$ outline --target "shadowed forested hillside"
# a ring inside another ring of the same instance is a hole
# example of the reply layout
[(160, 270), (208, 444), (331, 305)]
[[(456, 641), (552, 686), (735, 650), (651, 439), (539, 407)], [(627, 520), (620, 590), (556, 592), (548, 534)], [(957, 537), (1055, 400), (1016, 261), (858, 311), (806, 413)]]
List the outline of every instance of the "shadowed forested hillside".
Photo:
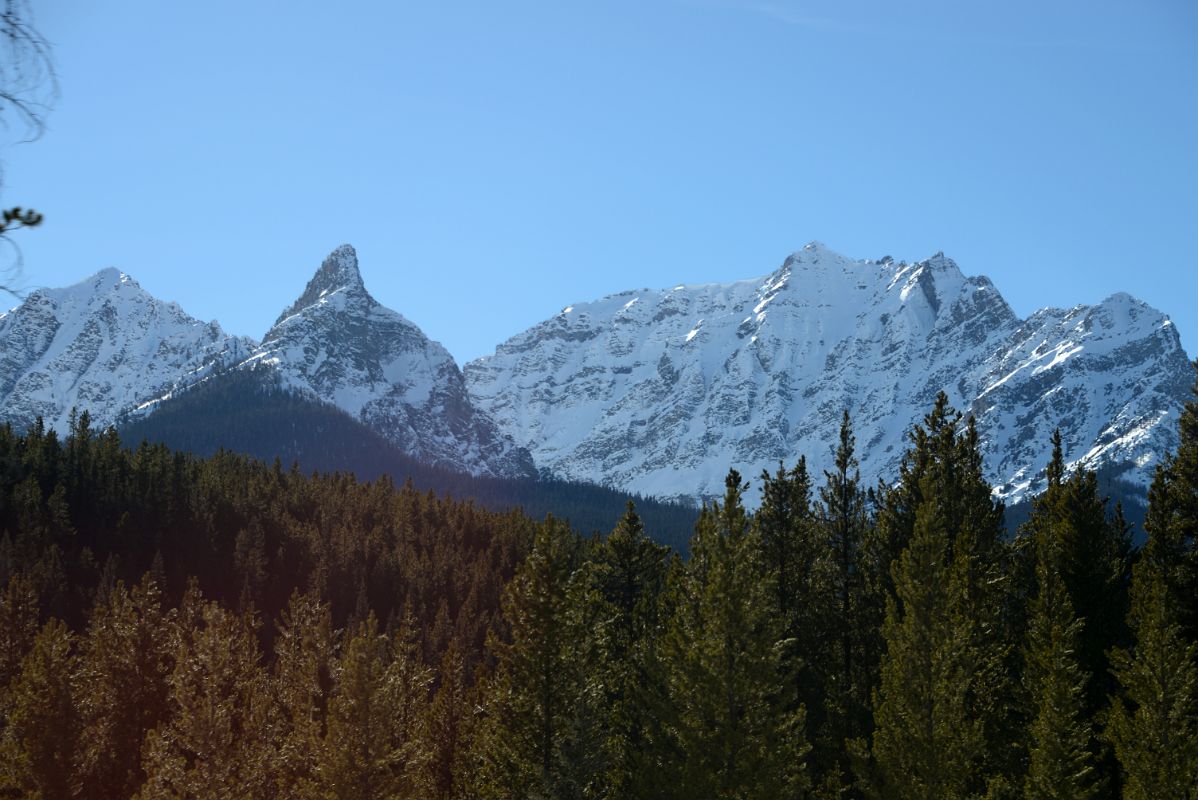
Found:
[(223, 448), (270, 462), (277, 458), (287, 467), (297, 462), (303, 471), (352, 473), (364, 481), (388, 474), (398, 484), (410, 479), (416, 488), (473, 500), (482, 507), (499, 510), (518, 507), (536, 519), (551, 513), (565, 519), (584, 534), (609, 530), (629, 499), (633, 499), (655, 539), (684, 552), (697, 514), (697, 508), (650, 499), (589, 484), (547, 479), (540, 480), (470, 476), (434, 467), (416, 461), (364, 425), (333, 406), (313, 401), (278, 387), (273, 373), (240, 369), (220, 376), (162, 403), (155, 413), (120, 426), (121, 438), (132, 445), (144, 440), (164, 443), (176, 450), (210, 455)]

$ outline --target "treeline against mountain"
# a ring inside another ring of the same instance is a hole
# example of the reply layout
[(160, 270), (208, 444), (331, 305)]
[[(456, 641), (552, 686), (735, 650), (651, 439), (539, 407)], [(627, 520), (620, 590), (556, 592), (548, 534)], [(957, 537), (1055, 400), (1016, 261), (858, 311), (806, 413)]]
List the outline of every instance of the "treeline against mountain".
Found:
[[(1127, 479), (1128, 464), (1105, 465), (1094, 471), (1098, 492), (1106, 501), (1109, 509), (1119, 507), (1124, 520), (1129, 527), (1133, 545), (1142, 546), (1145, 540), (1144, 525), (1147, 513), (1147, 497), (1144, 487)], [(1030, 518), (1037, 498), (1032, 495), (1005, 507), (1005, 522), (1008, 533), (1016, 536)]]
[(0, 613), (0, 794), (43, 797), (602, 798), (1194, 798), (1198, 787), (1198, 398), (1184, 409), (1180, 450), (1161, 467), (1150, 493), (1145, 548), (1134, 551), (1123, 515), (1106, 505), (1093, 472), (1067, 474), (1057, 438), (1047, 484), (1018, 537), (1005, 536), (1003, 512), (983, 478), (976, 429), (942, 397), (914, 432), (896, 482), (870, 491), (860, 483), (847, 414), (832, 469), (814, 477), (803, 463), (762, 476), (762, 506), (747, 513), (741, 476), (730, 471), (723, 499), (702, 509), (686, 560), (651, 539), (631, 505), (607, 538), (582, 537), (563, 522), (497, 514), (386, 483), (302, 476), (227, 455), (195, 460), (154, 445), (124, 452), (113, 434), (76, 433), (63, 444), (42, 431), (0, 439), (5, 558)]
[(398, 483), (410, 480), (417, 488), (474, 500), (479, 506), (494, 510), (520, 509), (536, 520), (554, 513), (585, 534), (608, 531), (631, 498), (655, 539), (684, 553), (698, 512), (694, 507), (647, 498), (590, 484), (545, 478), (514, 479), (472, 476), (426, 464), (410, 457), (374, 431), (336, 407), (315, 401), (279, 386), (277, 375), (267, 370), (240, 369), (224, 373), (162, 402), (152, 414), (119, 424), (120, 438), (132, 446), (144, 440), (168, 445), (171, 449), (208, 456), (222, 449), (245, 454), (269, 463), (278, 458), (287, 467), (297, 463), (304, 472), (351, 473), (365, 482), (387, 475)]

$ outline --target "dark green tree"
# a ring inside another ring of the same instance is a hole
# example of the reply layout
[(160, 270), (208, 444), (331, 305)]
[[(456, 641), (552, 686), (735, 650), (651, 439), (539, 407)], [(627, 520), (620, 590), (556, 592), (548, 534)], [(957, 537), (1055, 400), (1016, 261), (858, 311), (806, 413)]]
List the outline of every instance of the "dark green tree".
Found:
[(788, 635), (797, 635), (807, 622), (804, 613), (814, 599), (811, 595), (811, 576), (819, 551), (812, 522), (811, 495), (811, 482), (805, 457), (801, 457), (789, 472), (780, 464), (775, 474), (771, 476), (768, 471), (762, 471), (762, 503), (754, 517), (761, 543), (763, 563), (775, 576), (775, 604), (787, 624)]
[[(1046, 468), (1047, 489), (1033, 501), (1032, 514), (1020, 531), (1028, 541), (1019, 550), (1035, 559), (1038, 566), (1046, 561), (1062, 587), (1069, 608), (1076, 618), (1076, 649), (1072, 656), (1084, 687), (1079, 723), (1090, 732), (1091, 740), (1087, 747), (1098, 773), (1088, 783), (1101, 797), (1118, 784), (1117, 767), (1106, 743), (1097, 736), (1111, 696), (1116, 689), (1107, 653), (1111, 648), (1128, 644), (1126, 621), (1130, 575), (1130, 542), (1125, 525), (1116, 517), (1108, 519), (1104, 499), (1099, 496), (1096, 473), (1080, 467), (1067, 475), (1060, 433), (1055, 431), (1052, 438), (1052, 457)], [(1038, 591), (1043, 591), (1044, 581), (1037, 578)], [(1030, 610), (1035, 614), (1038, 608), (1034, 600)], [(1025, 668), (1024, 684), (1031, 676)]]
[(579, 773), (586, 768), (567, 759), (579, 705), (582, 667), (575, 655), (577, 643), (584, 639), (573, 624), (572, 586), (574, 573), (580, 563), (581, 545), (576, 535), (562, 522), (549, 517), (537, 530), (531, 551), (504, 592), (503, 614), (510, 631), (510, 642), (493, 637), (489, 645), (497, 660), (496, 673), (487, 687), (487, 708), (476, 742), (478, 755), (471, 794), (487, 798), (577, 797), (581, 793)]
[(901, 542), (908, 542), (892, 569), (882, 633), (886, 648), (875, 705), (872, 768), (862, 766), (864, 783), (886, 798), (950, 798), (999, 790), (1015, 780), (1017, 736), (1011, 719), (1015, 693), (1011, 678), (1013, 640), (1003, 618), (1009, 602), (1003, 541), (1002, 506), (993, 502), (982, 471), (976, 431), (970, 419), (961, 431), (962, 420), (941, 393), (932, 411), (912, 434), (913, 450), (906, 455), (899, 485), (884, 493), (873, 562)]
[(1178, 623), (1186, 640), (1191, 642), (1198, 641), (1198, 379), (1192, 390), (1194, 396), (1184, 407), (1179, 422), (1180, 443), (1176, 454), (1166, 458), (1158, 469), (1149, 492), (1149, 506), (1145, 521), (1148, 537), (1143, 556), (1154, 563), (1176, 609)]
[(1066, 476), (1060, 433), (1053, 434), (1053, 456), (1046, 470), (1047, 490), (1033, 501), (1033, 511), (1023, 530), (1033, 538), (1037, 552), (1047, 549), (1056, 553), (1055, 566), (1064, 582), (1071, 606), (1081, 621), (1077, 656), (1079, 668), (1090, 677), (1086, 695), (1085, 713), (1090, 719), (1105, 705), (1114, 688), (1106, 653), (1110, 648), (1127, 643), (1126, 620), (1130, 579), (1130, 540), (1124, 527), (1114, 519), (1108, 519), (1105, 501), (1099, 494), (1095, 472), (1079, 468)]
[(584, 576), (591, 591), (576, 595), (578, 601), (591, 607), (581, 610), (581, 620), (590, 640), (588, 657), (594, 667), (587, 681), (593, 687), (587, 698), (595, 705), (587, 712), (599, 723), (603, 762), (594, 794), (607, 798), (632, 798), (646, 792), (645, 749), (654, 720), (650, 718), (651, 704), (646, 693), (651, 680), (650, 651), (662, 617), (661, 601), (670, 557), (669, 549), (648, 539), (632, 501), (610, 535), (597, 547)]
[(664, 765), (670, 797), (794, 798), (804, 796), (809, 788), (806, 759), (805, 709), (794, 701), (795, 687), (783, 668), (786, 643), (780, 618), (773, 612), (773, 577), (763, 566), (758, 534), (746, 524), (740, 477), (734, 470), (728, 474), (724, 501), (703, 509), (692, 543), (692, 560), (678, 574), (678, 599), (661, 647), (670, 693), (668, 728), (678, 756)]
[(1050, 542), (1041, 548), (1036, 569), (1038, 592), (1032, 604), (1025, 654), (1024, 684), (1033, 704), (1033, 716), (1029, 731), (1029, 765), (1024, 784), (1027, 800), (1088, 800), (1098, 795), (1099, 782), (1094, 765), (1092, 734), (1086, 711), (1086, 674), (1077, 662), (1083, 622), (1074, 613), (1067, 588), (1060, 574), (1061, 559)]
[(829, 786), (839, 785), (849, 774), (845, 743), (869, 733), (871, 688), (870, 642), (865, 634), (871, 621), (862, 562), (869, 526), (865, 493), (861, 487), (851, 422), (847, 410), (843, 417), (832, 471), (825, 471), (825, 484), (820, 490), (816, 514), (819, 524), (821, 551), (817, 573), (824, 581), (811, 593), (824, 599), (816, 605), (825, 613), (820, 627), (830, 632), (822, 652), (817, 656), (824, 693), (822, 700), (826, 721), (817, 739), (817, 760), (828, 772), (826, 780)]
[(1149, 506), (1144, 525), (1149, 537), (1132, 581), (1129, 623), (1134, 637), (1131, 646), (1111, 652), (1111, 662), (1122, 693), (1114, 698), (1106, 734), (1114, 749), (1122, 773), (1124, 797), (1136, 800), (1159, 797), (1198, 798), (1198, 628), (1198, 556), (1195, 552), (1198, 529), (1198, 397), (1186, 404), (1181, 417), (1179, 452), (1159, 467), (1149, 491)]
[(1137, 567), (1133, 584), (1131, 622), (1136, 638), (1133, 648), (1113, 651), (1112, 658), (1115, 672), (1124, 693), (1115, 699), (1107, 732), (1124, 776), (1123, 796), (1129, 800), (1155, 800), (1159, 798), (1198, 799), (1198, 645), (1186, 639), (1171, 597), (1169, 582), (1155, 563), (1146, 560)]

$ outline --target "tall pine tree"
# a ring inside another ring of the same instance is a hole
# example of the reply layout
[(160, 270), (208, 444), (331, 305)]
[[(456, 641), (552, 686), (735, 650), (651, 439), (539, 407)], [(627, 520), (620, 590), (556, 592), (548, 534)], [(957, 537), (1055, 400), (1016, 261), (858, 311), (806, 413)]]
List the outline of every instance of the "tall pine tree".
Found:
[(1124, 777), (1124, 797), (1130, 800), (1155, 800), (1161, 798), (1198, 799), (1198, 645), (1186, 638), (1171, 596), (1169, 582), (1155, 563), (1146, 560), (1137, 567), (1133, 584), (1131, 620), (1135, 635), (1134, 647), (1113, 652), (1114, 671), (1123, 689), (1123, 697), (1116, 698), (1111, 712), (1108, 733)]
[(163, 608), (162, 591), (149, 573), (131, 592), (118, 582), (101, 605), (93, 610), (82, 646), (74, 683), (81, 725), (75, 780), (78, 796), (88, 798), (132, 797), (145, 779), (141, 763), (142, 746), (147, 733), (163, 722), (167, 714), (168, 677), (172, 667), (170, 632), (174, 614)]
[(1143, 556), (1156, 565), (1157, 577), (1165, 582), (1171, 603), (1175, 605), (1177, 617), (1184, 638), (1190, 642), (1198, 641), (1198, 379), (1192, 390), (1194, 397), (1184, 407), (1179, 422), (1180, 443), (1177, 453), (1166, 459), (1158, 469), (1149, 492), (1149, 506), (1145, 521), (1148, 539)]
[(218, 799), (236, 796), (251, 800), (274, 797), (277, 760), (277, 712), (258, 648), (256, 623), (246, 616), (232, 614), (213, 602), (204, 602), (193, 585), (181, 606), (178, 622), (173, 627), (173, 668), (168, 678), (170, 716), (147, 736), (142, 759), (147, 778), (138, 795), (142, 800), (176, 798)]
[(901, 798), (949, 798), (995, 790), (1015, 779), (1014, 736), (1009, 718), (1013, 694), (1010, 675), (1012, 642), (1002, 620), (1008, 592), (1003, 572), (1002, 507), (991, 500), (989, 486), (983, 478), (976, 431), (970, 419), (962, 433), (960, 415), (952, 411), (943, 392), (922, 425), (913, 432), (913, 450), (906, 456), (899, 486), (884, 495), (880, 526), (883, 553), (905, 540), (909, 542), (891, 569), (893, 592), (887, 596), (883, 635), (886, 651), (881, 663), (880, 686), (875, 698), (874, 767), (866, 770), (865, 782), (883, 796)]
[(319, 768), (328, 722), (329, 701), (332, 694), (339, 635), (333, 628), (329, 607), (313, 594), (300, 594), (296, 591), (292, 596), (278, 624), (274, 644), (274, 686), (280, 709), (279, 782), (281, 791), (289, 796), (306, 798), (321, 796)]
[(1098, 795), (1098, 780), (1095, 772), (1091, 729), (1085, 708), (1087, 675), (1077, 662), (1083, 622), (1075, 614), (1064, 582), (1060, 575), (1061, 559), (1053, 542), (1044, 542), (1039, 549), (1036, 568), (1038, 591), (1032, 605), (1025, 655), (1024, 684), (1033, 704), (1033, 716), (1029, 731), (1029, 767), (1025, 782), (1025, 797), (1029, 800), (1088, 800)]
[(0, 738), (0, 796), (29, 797), (45, 800), (67, 800), (71, 795), (72, 755), (76, 749), (77, 715), (69, 678), (74, 668), (73, 638), (64, 623), (52, 618), (39, 632), (21, 663), (19, 671), (9, 690), (7, 719)]
[(804, 709), (794, 703), (794, 687), (783, 669), (784, 631), (772, 609), (773, 577), (763, 566), (757, 533), (750, 529), (741, 499), (744, 488), (736, 471), (728, 473), (725, 498), (702, 512), (692, 543), (692, 560), (678, 574), (678, 599), (661, 648), (670, 692), (668, 729), (675, 742), (677, 757), (662, 765), (672, 797), (796, 798), (804, 796), (809, 786)]
[(422, 784), (424, 795), (432, 800), (464, 800), (468, 797), (467, 790), (468, 756), (473, 729), (473, 694), (466, 684), (465, 668), (456, 641), (451, 641), (443, 656), (438, 674), (439, 684), (428, 709), (426, 723), (428, 752), (429, 756)]
[(317, 769), (324, 796), (341, 800), (383, 800), (399, 797), (416, 797), (428, 756), (423, 727), (432, 675), (420, 659), (414, 631), (405, 623), (392, 639), (380, 633), (372, 612), (349, 640), (337, 665), (335, 685), (329, 704), (327, 730)]
[[(1032, 514), (1021, 530), (1029, 544), (1021, 550), (1052, 571), (1054, 584), (1059, 581), (1063, 596), (1058, 603), (1066, 603), (1076, 619), (1076, 646), (1072, 657), (1084, 688), (1077, 724), (1090, 732), (1091, 740), (1085, 749), (1091, 754), (1097, 773), (1092, 782), (1101, 797), (1118, 788), (1117, 768), (1108, 747), (1097, 735), (1112, 693), (1116, 688), (1107, 654), (1112, 647), (1127, 645), (1126, 619), (1130, 576), (1130, 544), (1125, 525), (1116, 518), (1107, 519), (1105, 500), (1099, 496), (1095, 472), (1080, 467), (1067, 476), (1060, 432), (1055, 430), (1052, 439), (1052, 457), (1046, 468), (1047, 489), (1033, 501)], [(1033, 600), (1031, 624), (1036, 623), (1035, 613), (1044, 611)], [(1044, 591), (1044, 580), (1037, 579), (1040, 593)]]
[(481, 798), (569, 798), (581, 795), (579, 773), (586, 773), (586, 766), (571, 762), (565, 755), (571, 750), (582, 684), (580, 664), (574, 649), (582, 637), (574, 622), (571, 592), (574, 574), (580, 562), (581, 546), (576, 535), (564, 524), (550, 517), (537, 529), (531, 551), (504, 592), (503, 615), (510, 629), (509, 643), (493, 637), (489, 645), (497, 660), (496, 672), (488, 687), (487, 709), (476, 740), (477, 753), (471, 793)]
[(652, 721), (646, 687), (650, 677), (649, 651), (661, 621), (661, 602), (671, 551), (649, 539), (631, 501), (612, 533), (597, 548), (588, 572), (591, 592), (578, 598), (593, 607), (586, 617), (586, 632), (593, 645), (589, 657), (593, 666), (589, 682), (594, 686), (588, 697), (594, 705), (586, 711), (599, 722), (603, 753), (602, 775), (597, 777), (597, 795), (607, 798), (633, 798), (645, 792), (645, 749)]
[(1179, 452), (1159, 467), (1149, 493), (1149, 506), (1145, 523), (1148, 540), (1132, 581), (1130, 621), (1134, 644), (1112, 654), (1114, 673), (1123, 691), (1114, 701), (1107, 734), (1113, 745), (1124, 780), (1124, 796), (1136, 800), (1158, 797), (1198, 798), (1198, 570), (1198, 396), (1184, 407), (1180, 422)]
[(847, 410), (843, 417), (832, 471), (825, 471), (825, 485), (820, 489), (817, 510), (821, 547), (817, 573), (823, 580), (817, 593), (823, 597), (826, 616), (820, 626), (831, 634), (818, 657), (824, 690), (823, 704), (826, 722), (817, 741), (817, 751), (822, 750), (830, 757), (818, 760), (829, 771), (828, 780), (836, 784), (849, 774), (844, 743), (868, 734), (870, 715), (869, 704), (872, 681), (868, 638), (865, 634), (870, 623), (865, 577), (862, 567), (863, 551), (869, 531), (865, 492), (861, 488), (851, 421)]

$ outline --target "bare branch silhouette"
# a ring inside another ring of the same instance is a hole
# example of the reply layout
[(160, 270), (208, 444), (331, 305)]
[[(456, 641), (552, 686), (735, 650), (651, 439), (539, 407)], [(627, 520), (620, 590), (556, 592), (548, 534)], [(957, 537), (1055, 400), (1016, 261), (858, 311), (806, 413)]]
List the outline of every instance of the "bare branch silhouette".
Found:
[[(58, 83), (52, 59), (52, 46), (32, 24), (29, 0), (0, 0), (0, 125), (9, 130), (17, 130), (17, 143), (33, 141), (44, 133), (46, 117), (58, 95)], [(0, 291), (18, 297), (22, 295), (16, 286), (23, 262), (21, 251), (9, 235), (15, 229), (38, 226), (43, 220), (43, 215), (34, 210), (14, 207), (0, 213), (0, 241), (10, 247), (14, 256), (0, 271)], [(4, 173), (0, 166), (0, 183)]]

